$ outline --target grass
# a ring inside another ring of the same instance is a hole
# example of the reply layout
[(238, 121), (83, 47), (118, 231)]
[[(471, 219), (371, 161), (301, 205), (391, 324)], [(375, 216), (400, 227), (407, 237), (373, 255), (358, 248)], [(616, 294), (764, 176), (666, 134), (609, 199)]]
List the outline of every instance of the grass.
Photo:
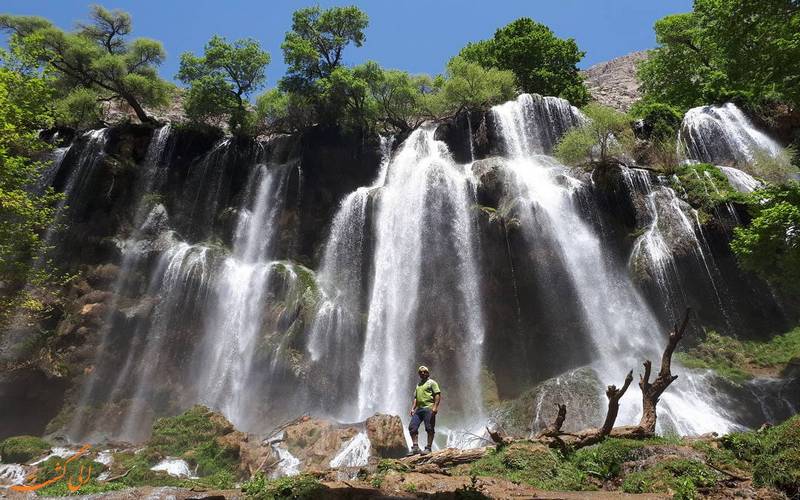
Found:
[(570, 460), (577, 469), (588, 475), (594, 476), (602, 480), (608, 480), (620, 475), (621, 470), (621, 464), (633, 458), (633, 452), (645, 446), (647, 442), (640, 440), (618, 439), (607, 439), (597, 445), (580, 449), (570, 456)]
[(50, 450), (50, 444), (46, 441), (38, 437), (24, 435), (22, 436), (9, 437), (0, 443), (0, 454), (4, 463), (25, 463), (44, 454)]
[[(91, 494), (117, 490), (123, 488), (125, 484), (100, 482), (96, 479), (107, 467), (101, 463), (96, 462), (86, 455), (73, 460), (68, 463), (65, 478), (42, 488), (36, 492), (40, 496), (61, 496)], [(63, 472), (55, 469), (64, 463), (65, 459), (58, 457), (53, 457), (39, 464), (35, 482), (40, 483), (59, 475)], [(78, 484), (78, 474), (89, 475), (90, 479), (76, 491), (71, 491), (68, 487), (68, 480), (74, 485)]]
[(723, 447), (732, 454), (734, 458), (749, 463), (751, 468), (754, 483), (759, 486), (770, 486), (781, 490), (790, 498), (800, 497), (800, 415), (796, 415), (780, 425), (763, 430), (731, 434), (722, 438)]
[(198, 476), (215, 476), (224, 477), (226, 472), (233, 473), (238, 463), (238, 450), (223, 446), (216, 438), (234, 431), (232, 425), (220, 415), (212, 412), (204, 406), (197, 405), (178, 416), (160, 419), (155, 422), (151, 439), (144, 453), (151, 456), (155, 455), (179, 457), (196, 467)]
[(260, 472), (255, 474), (252, 478), (243, 484), (242, 490), (248, 498), (252, 498), (260, 500), (270, 500), (291, 499), (300, 500), (321, 498), (327, 488), (312, 476), (304, 474), (271, 480), (268, 479)]
[(768, 341), (741, 341), (735, 338), (721, 335), (713, 331), (709, 332), (701, 343), (685, 352), (677, 353), (678, 360), (688, 368), (712, 369), (719, 375), (735, 383), (741, 383), (757, 375), (759, 371), (767, 370), (779, 373), (792, 359), (800, 357), (800, 326), (785, 334), (774, 337)]
[(470, 475), (500, 477), (513, 481), (528, 484), (538, 488), (552, 490), (582, 490), (587, 489), (588, 485), (585, 480), (585, 474), (571, 463), (555, 452), (541, 445), (531, 443), (519, 442), (493, 452), (473, 463), (469, 471)]
[(631, 473), (626, 476), (622, 484), (622, 490), (627, 493), (649, 493), (672, 492), (675, 499), (693, 499), (698, 497), (699, 489), (713, 487), (716, 483), (720, 474), (698, 460), (680, 458), (664, 459), (646, 470)]

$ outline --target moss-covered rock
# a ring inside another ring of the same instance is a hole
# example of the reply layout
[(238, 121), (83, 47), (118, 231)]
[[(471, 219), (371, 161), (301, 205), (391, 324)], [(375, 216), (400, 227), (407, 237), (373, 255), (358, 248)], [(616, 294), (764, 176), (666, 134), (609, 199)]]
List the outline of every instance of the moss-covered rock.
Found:
[(6, 439), (0, 442), (0, 455), (3, 463), (25, 463), (44, 454), (50, 450), (50, 444), (42, 438), (31, 436), (14, 436)]
[(235, 430), (232, 424), (223, 416), (201, 405), (197, 405), (178, 416), (158, 419), (153, 426), (153, 433), (144, 453), (152, 457), (178, 457), (182, 458), (197, 468), (197, 475), (208, 476), (224, 471), (234, 472), (238, 466), (239, 450), (239, 440), (231, 434), (243, 435)]

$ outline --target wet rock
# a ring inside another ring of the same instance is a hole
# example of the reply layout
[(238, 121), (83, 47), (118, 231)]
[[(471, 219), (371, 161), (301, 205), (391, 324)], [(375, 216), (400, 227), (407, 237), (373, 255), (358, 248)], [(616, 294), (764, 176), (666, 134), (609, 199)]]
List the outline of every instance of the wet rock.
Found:
[(331, 460), (336, 456), (346, 443), (352, 439), (359, 431), (354, 426), (340, 426), (324, 420), (306, 417), (284, 429), (284, 441), (291, 454), (298, 458), (305, 469), (326, 468)]
[(118, 276), (119, 272), (119, 267), (111, 262), (90, 267), (86, 273), (86, 279), (91, 286), (95, 288), (107, 288), (114, 283)]
[(524, 436), (534, 434), (552, 422), (556, 414), (558, 404), (567, 404), (567, 417), (563, 427), (566, 432), (572, 432), (600, 425), (604, 417), (604, 401), (602, 397), (602, 385), (593, 369), (587, 367), (583, 367), (543, 381), (516, 399), (502, 403), (493, 413), (493, 420), (503, 428), (509, 435)]
[(506, 174), (505, 170), (506, 160), (500, 157), (490, 157), (485, 159), (476, 161), (472, 164), (472, 173), (479, 182), (478, 193), (479, 204), (497, 207), (505, 192)]
[(402, 421), (398, 416), (392, 415), (376, 414), (366, 420), (367, 435), (370, 441), (373, 454), (385, 458), (398, 458), (404, 456), (407, 450)]

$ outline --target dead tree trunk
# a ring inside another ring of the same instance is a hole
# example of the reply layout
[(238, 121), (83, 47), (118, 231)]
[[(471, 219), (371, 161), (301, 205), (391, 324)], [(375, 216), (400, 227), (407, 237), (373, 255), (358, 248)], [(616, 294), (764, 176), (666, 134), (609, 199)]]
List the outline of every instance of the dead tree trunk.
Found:
[(661, 365), (658, 375), (651, 384), (650, 379), (652, 364), (648, 359), (643, 363), (644, 373), (640, 378), (639, 384), (642, 392), (643, 413), (639, 425), (642, 433), (650, 435), (655, 434), (657, 416), (656, 407), (660, 397), (667, 388), (679, 376), (671, 374), (671, 366), (672, 356), (678, 343), (683, 337), (689, 321), (691, 310), (688, 307), (680, 327), (676, 324), (669, 336), (668, 342), (662, 355)]

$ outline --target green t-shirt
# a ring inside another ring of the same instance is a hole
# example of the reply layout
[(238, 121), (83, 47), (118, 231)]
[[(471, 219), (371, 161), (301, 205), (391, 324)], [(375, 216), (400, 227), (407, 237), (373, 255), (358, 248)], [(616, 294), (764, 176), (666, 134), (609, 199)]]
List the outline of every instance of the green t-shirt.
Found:
[(441, 393), (438, 383), (430, 378), (424, 382), (419, 382), (415, 389), (415, 396), (417, 403), (417, 408), (429, 408), (433, 406), (434, 402), (434, 395)]

